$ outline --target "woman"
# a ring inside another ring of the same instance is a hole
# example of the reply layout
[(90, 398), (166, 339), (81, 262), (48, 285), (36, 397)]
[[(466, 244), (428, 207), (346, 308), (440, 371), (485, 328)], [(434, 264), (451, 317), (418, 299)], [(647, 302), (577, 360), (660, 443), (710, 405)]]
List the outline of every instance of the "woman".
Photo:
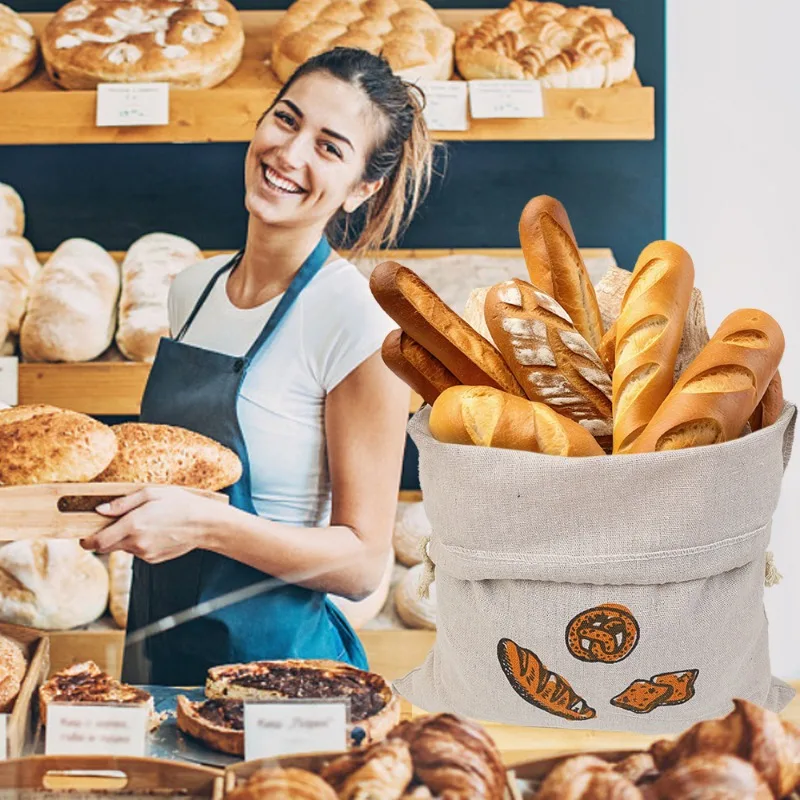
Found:
[[(136, 555), (124, 676), (131, 682), (182, 685), (203, 684), (207, 669), (218, 664), (277, 658), (331, 658), (366, 667), (365, 653), (353, 631), (326, 594), (359, 600), (374, 591), (382, 577), (390, 544), (405, 437), (408, 389), (381, 364), (380, 345), (393, 325), (373, 300), (363, 275), (331, 249), (325, 232), (361, 208), (366, 220), (356, 248), (369, 249), (392, 242), (422, 197), (431, 173), (431, 149), (416, 89), (396, 77), (383, 60), (360, 50), (340, 48), (312, 59), (297, 70), (260, 121), (245, 160), (245, 189), (249, 222), (245, 249), (231, 260), (214, 257), (181, 273), (171, 288), (169, 306), (173, 340), (162, 340), (142, 402), (141, 421), (179, 425), (201, 432), (237, 451), (244, 465), (243, 477), (230, 491), (231, 506), (192, 496), (175, 487), (150, 488), (110, 503), (101, 512), (119, 519), (83, 544), (101, 553), (121, 548)], [(189, 622), (180, 612), (202, 604)], [(132, 644), (144, 638), (144, 651)]]

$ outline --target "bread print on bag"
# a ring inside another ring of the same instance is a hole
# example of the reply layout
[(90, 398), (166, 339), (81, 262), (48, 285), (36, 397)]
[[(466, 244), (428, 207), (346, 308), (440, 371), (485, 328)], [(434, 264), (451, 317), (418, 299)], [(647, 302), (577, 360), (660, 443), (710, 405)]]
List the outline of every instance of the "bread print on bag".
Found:
[(502, 638), (498, 644), (498, 660), (511, 686), (524, 700), (542, 710), (571, 721), (589, 720), (596, 716), (596, 711), (588, 705), (584, 699), (578, 696), (566, 679), (546, 668), (538, 657), (531, 651), (521, 647), (508, 638)]
[(664, 673), (652, 676), (649, 680), (642, 679), (634, 681), (622, 692), (611, 700), (611, 704), (621, 709), (641, 714), (648, 713), (661, 706), (669, 706), (678, 705), (689, 701), (695, 694), (694, 685), (700, 670), (693, 669), (680, 672)]
[(587, 662), (615, 663), (623, 660), (635, 649), (639, 639), (639, 625), (631, 612), (627, 607), (617, 604), (604, 604), (579, 613), (571, 620), (566, 629), (566, 643), (570, 652), (575, 658)]

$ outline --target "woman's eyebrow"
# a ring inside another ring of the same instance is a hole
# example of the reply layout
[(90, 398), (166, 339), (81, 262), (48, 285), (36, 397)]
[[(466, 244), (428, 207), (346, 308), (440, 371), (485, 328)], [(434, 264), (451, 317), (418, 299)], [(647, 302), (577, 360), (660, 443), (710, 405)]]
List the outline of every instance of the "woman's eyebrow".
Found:
[[(348, 145), (355, 153), (355, 149), (352, 143), (347, 137), (328, 128), (322, 128), (322, 132)], [(281, 102), (286, 104), (300, 119), (304, 119), (304, 115), (300, 108), (293, 102), (285, 98), (281, 98)]]

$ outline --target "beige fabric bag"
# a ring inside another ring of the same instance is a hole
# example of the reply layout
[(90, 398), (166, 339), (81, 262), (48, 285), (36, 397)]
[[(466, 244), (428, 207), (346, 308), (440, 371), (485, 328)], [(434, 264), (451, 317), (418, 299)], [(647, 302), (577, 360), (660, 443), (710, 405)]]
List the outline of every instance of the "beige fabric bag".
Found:
[(419, 450), (421, 486), (432, 528), (429, 556), (434, 564), (437, 592), (437, 639), (425, 662), (395, 684), (398, 691), (415, 705), (430, 712), (449, 711), (507, 724), (664, 733), (680, 731), (699, 720), (727, 714), (737, 696), (778, 711), (794, 696), (793, 688), (771, 676), (763, 596), (767, 543), (793, 436), (797, 408), (787, 404), (780, 419), (767, 429), (721, 445), (664, 453), (596, 458), (569, 459), (508, 450), (440, 444), (429, 435), (427, 406), (412, 419), (409, 431)]

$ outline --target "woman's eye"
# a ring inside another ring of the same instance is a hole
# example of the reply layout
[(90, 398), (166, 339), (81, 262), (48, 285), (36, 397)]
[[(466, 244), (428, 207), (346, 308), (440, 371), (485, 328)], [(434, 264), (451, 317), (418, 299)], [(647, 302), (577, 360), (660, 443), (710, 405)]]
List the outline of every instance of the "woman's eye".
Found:
[(328, 141), (323, 141), (322, 146), (324, 150), (327, 154), (332, 155), (340, 159), (342, 156), (341, 150), (337, 146), (332, 143)]
[(294, 127), (295, 121), (291, 115), (286, 112), (282, 111), (276, 111), (275, 115), (277, 119), (291, 127)]

